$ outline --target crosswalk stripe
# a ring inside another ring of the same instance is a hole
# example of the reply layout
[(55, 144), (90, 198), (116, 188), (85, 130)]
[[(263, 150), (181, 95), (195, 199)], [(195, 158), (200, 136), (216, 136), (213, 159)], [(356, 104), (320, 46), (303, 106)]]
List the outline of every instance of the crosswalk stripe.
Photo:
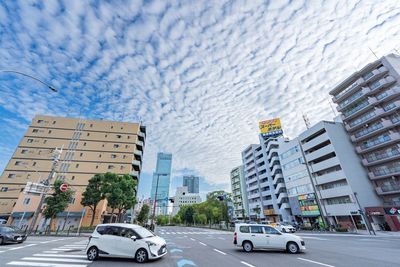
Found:
[(63, 248), (65, 249), (61, 248), (54, 248), (50, 250), (57, 251), (70, 251), (74, 249), (67, 249)]
[(43, 253), (58, 253), (58, 251), (43, 251)]
[(7, 263), (7, 265), (26, 266), (45, 267), (85, 267), (88, 265), (76, 264), (61, 264), (49, 263), (31, 262), (17, 261), (14, 261)]
[(64, 254), (35, 254), (32, 256), (37, 257), (57, 257), (74, 258), (86, 258), (86, 256), (82, 254), (78, 255), (72, 254), (68, 255)]
[(60, 262), (77, 263), (91, 263), (91, 261), (85, 260), (76, 259), (62, 258), (53, 258), (35, 257), (25, 257), (21, 259), (25, 261), (45, 261)]

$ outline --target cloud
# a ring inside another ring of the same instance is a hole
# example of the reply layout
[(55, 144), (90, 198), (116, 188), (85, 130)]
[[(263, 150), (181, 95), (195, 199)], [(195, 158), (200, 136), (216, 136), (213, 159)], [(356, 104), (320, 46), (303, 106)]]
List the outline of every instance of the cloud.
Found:
[[(173, 1), (132, 1), (95, 1), (2, 1), (0, 5), (0, 69), (16, 69), (33, 75), (52, 83), (60, 89), (58, 94), (52, 94), (39, 84), (20, 76), (0, 74), (0, 110), (2, 131), (0, 139), (14, 141), (0, 143), (7, 155), (0, 158), (0, 167), (4, 167), (33, 115), (41, 114), (134, 121), (142, 120), (148, 128), (144, 160), (144, 172), (153, 173), (157, 151), (173, 152), (173, 170), (190, 169), (202, 176), (209, 185), (224, 187), (229, 183), (229, 171), (241, 163), (240, 153), (248, 144), (257, 142), (258, 120), (280, 116), (287, 136), (293, 137), (306, 128), (300, 114), (306, 113), (313, 124), (322, 119), (332, 119), (333, 115), (328, 103), (330, 89), (353, 72), (374, 59), (368, 47), (380, 56), (399, 48), (400, 12), (393, 1), (320, 1), (267, 1)], [(15, 128), (14, 121), (24, 126)]]

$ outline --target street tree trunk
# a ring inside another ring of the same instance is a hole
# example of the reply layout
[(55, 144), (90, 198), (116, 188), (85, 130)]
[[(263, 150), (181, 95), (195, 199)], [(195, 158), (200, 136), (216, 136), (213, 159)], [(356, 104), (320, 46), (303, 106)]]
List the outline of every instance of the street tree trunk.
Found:
[(93, 226), (94, 220), (95, 218), (97, 205), (95, 205), (92, 210), (93, 212), (92, 211), (92, 216), (90, 224), (90, 226)]

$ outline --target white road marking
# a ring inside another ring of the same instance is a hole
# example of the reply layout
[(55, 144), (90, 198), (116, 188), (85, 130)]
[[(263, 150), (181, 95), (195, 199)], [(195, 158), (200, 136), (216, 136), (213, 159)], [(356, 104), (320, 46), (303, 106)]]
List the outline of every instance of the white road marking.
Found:
[(14, 250), (16, 250), (24, 248), (34, 246), (38, 244), (30, 244), (28, 245), (18, 247), (10, 248), (9, 251)]
[(324, 266), (329, 267), (334, 267), (336, 266), (326, 264), (324, 263), (319, 262), (311, 260), (298, 257), (297, 259), (313, 263)]
[(68, 257), (73, 258), (86, 258), (86, 256), (82, 254), (81, 255), (69, 254), (35, 254), (32, 256), (39, 257), (63, 257), (70, 258)]
[(44, 267), (85, 267), (88, 265), (84, 265), (78, 264), (80, 265), (72, 264), (61, 264), (49, 263), (31, 262), (16, 261), (12, 261), (12, 262), (7, 263), (7, 265), (27, 266)]
[(223, 255), (225, 255), (227, 254), (217, 249), (215, 249), (213, 250)]
[(65, 240), (65, 238), (61, 238), (63, 239), (58, 239), (46, 241), (40, 242), (40, 243), (44, 244), (53, 242)]
[(191, 238), (190, 239), (190, 240), (195, 241), (195, 239)]
[(328, 240), (330, 239), (326, 239), (317, 237), (303, 236), (302, 237), (303, 239), (307, 239), (322, 240)]
[(74, 249), (66, 249), (58, 248), (54, 248), (50, 250), (57, 251), (70, 251)]
[(218, 238), (218, 239), (223, 240), (225, 240), (225, 238), (219, 237)]
[(58, 253), (60, 251), (43, 251), (43, 253)]
[(25, 257), (20, 260), (29, 261), (45, 261), (60, 262), (77, 263), (91, 263), (91, 261), (86, 260), (63, 258), (53, 258), (35, 257)]
[(202, 244), (200, 245), (207, 246), (205, 243), (201, 242), (198, 243)]
[(247, 266), (251, 267), (255, 267), (255, 266), (243, 261), (241, 261), (241, 263)]

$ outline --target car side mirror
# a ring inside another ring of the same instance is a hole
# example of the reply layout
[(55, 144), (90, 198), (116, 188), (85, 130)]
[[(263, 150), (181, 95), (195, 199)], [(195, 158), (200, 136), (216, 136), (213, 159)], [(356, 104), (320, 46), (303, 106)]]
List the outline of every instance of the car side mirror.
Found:
[(135, 236), (131, 236), (131, 240), (136, 241), (137, 239), (137, 237)]

